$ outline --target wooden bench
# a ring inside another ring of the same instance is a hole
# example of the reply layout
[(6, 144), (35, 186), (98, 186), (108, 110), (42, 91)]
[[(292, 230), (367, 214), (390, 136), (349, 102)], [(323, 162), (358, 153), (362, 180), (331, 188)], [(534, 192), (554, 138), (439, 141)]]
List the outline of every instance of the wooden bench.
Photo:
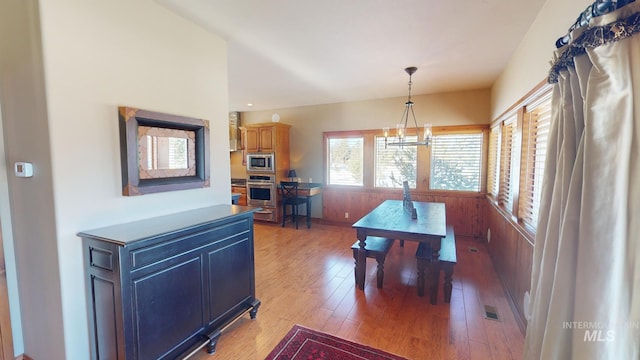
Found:
[(441, 240), (441, 243), (438, 262), (434, 264), (430, 261), (432, 251), (428, 243), (420, 243), (416, 252), (418, 274), (417, 285), (417, 291), (419, 296), (424, 296), (425, 271), (429, 268), (430, 276), (430, 302), (435, 305), (437, 303), (439, 274), (441, 270), (444, 271), (445, 277), (443, 289), (444, 293), (444, 302), (450, 303), (452, 288), (452, 278), (454, 266), (457, 261), (455, 239), (454, 231), (452, 226), (447, 226), (446, 231), (446, 237)]
[[(365, 245), (366, 257), (371, 258), (375, 258), (377, 262), (377, 287), (382, 288), (384, 273), (384, 264), (386, 256), (393, 244), (394, 240), (387, 238), (368, 236), (366, 239)], [(352, 246), (353, 256), (357, 263), (358, 258), (359, 241), (356, 241)]]

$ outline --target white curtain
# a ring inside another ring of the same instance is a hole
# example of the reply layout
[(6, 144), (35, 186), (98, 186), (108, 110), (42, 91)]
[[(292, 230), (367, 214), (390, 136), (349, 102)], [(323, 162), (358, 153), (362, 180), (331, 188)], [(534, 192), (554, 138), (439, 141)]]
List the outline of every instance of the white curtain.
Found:
[(640, 359), (640, 58), (640, 2), (635, 2), (611, 13), (592, 19), (588, 27), (576, 30), (571, 36), (573, 42), (557, 52), (551, 79), (558, 78), (553, 91), (551, 133), (545, 171), (539, 221), (534, 252), (531, 291), (531, 310), (525, 342), (525, 359)]

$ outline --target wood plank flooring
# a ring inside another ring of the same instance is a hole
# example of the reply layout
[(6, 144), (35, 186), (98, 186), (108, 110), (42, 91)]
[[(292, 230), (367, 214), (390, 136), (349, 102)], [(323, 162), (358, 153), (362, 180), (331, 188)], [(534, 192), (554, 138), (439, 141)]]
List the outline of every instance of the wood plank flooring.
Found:
[[(303, 226), (298, 230), (291, 226), (283, 228), (278, 225), (255, 223), (256, 295), (262, 304), (254, 321), (246, 315), (225, 330), (218, 343), (216, 353), (210, 356), (203, 350), (192, 357), (193, 360), (246, 360), (263, 359), (295, 323), (387, 351), (411, 359), (520, 359), (523, 351), (524, 337), (517, 324), (484, 244), (460, 237), (456, 238), (458, 262), (455, 268), (451, 304), (445, 304), (440, 286), (438, 305), (430, 305), (428, 296), (418, 297), (416, 291), (416, 268), (415, 257), (416, 243), (407, 240), (402, 248), (397, 240), (387, 256), (383, 289), (376, 288), (376, 264), (374, 259), (367, 259), (367, 271), (365, 291), (357, 290), (354, 285), (354, 262), (350, 248), (356, 238), (355, 231), (351, 227), (314, 224), (310, 230)], [(486, 319), (484, 305), (495, 306), (501, 321)], [(477, 248), (478, 252), (470, 252), (469, 247)]]

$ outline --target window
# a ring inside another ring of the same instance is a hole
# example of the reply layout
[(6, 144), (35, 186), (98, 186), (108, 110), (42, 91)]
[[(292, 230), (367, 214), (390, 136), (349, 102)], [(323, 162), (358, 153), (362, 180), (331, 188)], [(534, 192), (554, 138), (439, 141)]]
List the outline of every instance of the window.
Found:
[(511, 186), (513, 173), (513, 161), (514, 137), (516, 129), (517, 114), (514, 114), (502, 123), (501, 134), (500, 165), (500, 179), (498, 195), (498, 204), (510, 212), (512, 211), (513, 203), (513, 193), (515, 189)]
[(328, 183), (331, 185), (342, 185), (363, 186), (364, 142), (363, 137), (337, 138), (328, 138)]
[(498, 205), (517, 221), (520, 228), (530, 233), (535, 233), (539, 215), (540, 202), (551, 120), (551, 109), (552, 87), (547, 84), (541, 84), (516, 105), (505, 115), (492, 124), (489, 136), (487, 179), (487, 192), (496, 200)]
[[(386, 144), (381, 130), (356, 130), (323, 132), (325, 168), (324, 183), (328, 186), (356, 186), (364, 190), (374, 190), (382, 192), (400, 192), (403, 182), (407, 181), (411, 191), (423, 194), (433, 190), (444, 191), (462, 191), (480, 193), (484, 187), (484, 168), (486, 143), (488, 139), (488, 125), (467, 125), (459, 126), (434, 127), (432, 146), (399, 146)], [(419, 135), (407, 135), (407, 141), (417, 141)]]
[(489, 135), (488, 163), (487, 168), (487, 191), (494, 199), (497, 198), (499, 186), (499, 175), (500, 167), (499, 169), (500, 161), (499, 162), (500, 154), (500, 126), (495, 126), (491, 128)]
[[(375, 156), (375, 187), (392, 188), (403, 188), (403, 181), (407, 181), (410, 188), (415, 189), (417, 176), (417, 146), (385, 146), (385, 138), (381, 136), (376, 137)], [(406, 141), (417, 141), (417, 136), (407, 136)]]
[(551, 115), (551, 92), (547, 90), (537, 101), (526, 107), (522, 133), (523, 143), (522, 143), (521, 166), (520, 188), (518, 216), (526, 225), (535, 228), (537, 224), (539, 207), (545, 162), (546, 158)]
[(476, 133), (474, 134), (454, 134), (434, 135), (431, 150), (431, 167), (430, 190), (445, 190), (472, 191), (476, 192), (480, 191), (481, 177), (483, 133)]

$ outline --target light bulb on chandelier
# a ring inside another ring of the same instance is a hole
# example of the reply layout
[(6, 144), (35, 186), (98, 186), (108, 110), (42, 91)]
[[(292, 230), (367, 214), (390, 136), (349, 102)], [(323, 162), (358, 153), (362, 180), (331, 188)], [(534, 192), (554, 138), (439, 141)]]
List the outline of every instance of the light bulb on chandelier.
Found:
[[(409, 90), (407, 103), (405, 101), (405, 108), (400, 123), (396, 124), (396, 135), (390, 139), (390, 127), (383, 127), (383, 132), (385, 139), (385, 148), (387, 145), (400, 146), (413, 146), (422, 145), (429, 146), (432, 138), (432, 124), (423, 124), (422, 141), (407, 141), (407, 135), (411, 133), (419, 134), (419, 129), (413, 108), (413, 102), (411, 98), (412, 76), (417, 70), (417, 67), (408, 67), (404, 70), (409, 76), (408, 88)], [(410, 126), (409, 117), (413, 119), (414, 130), (411, 130)]]

